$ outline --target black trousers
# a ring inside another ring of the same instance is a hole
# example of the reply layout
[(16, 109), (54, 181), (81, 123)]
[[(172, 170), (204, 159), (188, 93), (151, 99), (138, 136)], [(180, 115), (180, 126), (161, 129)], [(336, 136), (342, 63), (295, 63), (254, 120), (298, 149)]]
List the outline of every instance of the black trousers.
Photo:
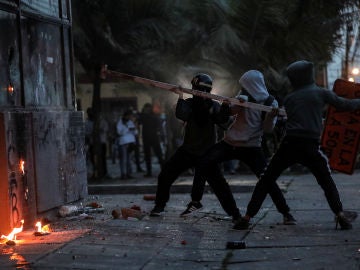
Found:
[(333, 180), (327, 158), (322, 152), (318, 141), (313, 139), (307, 139), (295, 137), (285, 137), (280, 145), (278, 150), (272, 158), (269, 164), (257, 184), (255, 188), (250, 201), (247, 207), (247, 214), (251, 217), (255, 216), (258, 212), (270, 189), (284, 170), (297, 163), (301, 164), (310, 170), (323, 190), (328, 203), (332, 211), (336, 214), (342, 211), (342, 205), (337, 188)]
[(146, 169), (147, 173), (151, 175), (152, 173), (152, 154), (151, 149), (154, 153), (157, 158), (160, 165), (161, 167), (163, 163), (163, 156), (159, 139), (158, 137), (143, 137), (143, 143), (144, 157), (146, 165)]
[[(222, 186), (223, 185), (228, 185), (221, 171), (212, 169), (217, 166), (216, 165), (228, 160), (240, 160), (248, 166), (257, 177), (260, 177), (266, 165), (266, 159), (263, 151), (261, 147), (234, 147), (221, 140), (220, 142), (216, 144), (210, 149), (199, 163), (198, 167), (199, 173), (203, 176), (200, 180), (204, 181), (206, 179), (210, 185)], [(274, 181), (270, 186), (269, 193), (276, 206), (278, 211), (283, 214), (288, 213), (290, 209), (278, 185)], [(205, 186), (205, 182), (200, 182), (193, 185), (192, 196), (193, 200), (200, 201), (204, 190), (201, 186)], [(235, 211), (236, 206), (232, 205), (231, 200), (227, 200), (231, 204), (223, 206), (224, 209), (230, 209), (229, 211)], [(234, 198), (230, 190), (227, 194), (223, 194), (222, 196)], [(197, 177), (194, 181), (199, 179)]]
[[(170, 190), (171, 186), (181, 173), (185, 172), (188, 168), (195, 168), (194, 182), (195, 186), (199, 183), (205, 183), (206, 179), (200, 174), (197, 166), (202, 157), (188, 153), (183, 147), (179, 147), (173, 155), (165, 162), (159, 175), (155, 202), (157, 206), (164, 207), (168, 201), (170, 196)], [(237, 207), (229, 186), (225, 179), (221, 179), (218, 181), (210, 181), (209, 184), (210, 185), (221, 204), (227, 214), (236, 218), (241, 215)], [(212, 168), (212, 171), (217, 174), (221, 174), (220, 166), (217, 165)], [(202, 193), (205, 185), (201, 185)]]

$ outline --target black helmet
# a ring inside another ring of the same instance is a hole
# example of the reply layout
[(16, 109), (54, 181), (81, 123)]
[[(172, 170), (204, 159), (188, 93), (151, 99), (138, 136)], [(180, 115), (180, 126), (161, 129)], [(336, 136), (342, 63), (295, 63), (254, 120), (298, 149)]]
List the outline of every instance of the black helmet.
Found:
[(212, 88), (212, 78), (208, 75), (203, 73), (199, 73), (194, 77), (193, 78), (191, 82), (192, 86), (193, 89), (205, 92), (210, 92)]

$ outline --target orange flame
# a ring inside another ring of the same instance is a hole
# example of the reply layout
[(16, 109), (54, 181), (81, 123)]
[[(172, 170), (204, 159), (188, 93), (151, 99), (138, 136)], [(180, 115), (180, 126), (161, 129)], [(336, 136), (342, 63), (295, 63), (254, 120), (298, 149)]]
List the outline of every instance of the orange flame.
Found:
[(37, 227), (37, 232), (42, 233), (49, 233), (50, 231), (50, 226), (49, 224), (42, 226), (41, 222), (39, 220), (35, 225), (36, 229)]
[(8, 84), (7, 90), (11, 95), (14, 91), (14, 87), (10, 84), (9, 86)]
[(20, 162), (20, 166), (19, 164), (20, 168), (20, 169), (23, 175), (25, 174), (25, 161), (21, 159)]
[(21, 227), (18, 227), (14, 228), (10, 234), (6, 236), (4, 235), (1, 236), (2, 240), (4, 238), (8, 240), (16, 240), (16, 234), (20, 233), (21, 231), (22, 233), (23, 228), (24, 220), (21, 220)]

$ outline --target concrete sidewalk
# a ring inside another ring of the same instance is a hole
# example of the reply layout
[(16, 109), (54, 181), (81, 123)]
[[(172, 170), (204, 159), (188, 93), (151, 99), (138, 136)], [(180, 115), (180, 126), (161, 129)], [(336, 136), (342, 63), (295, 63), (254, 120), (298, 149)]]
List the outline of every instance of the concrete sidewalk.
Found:
[[(271, 200), (267, 198), (261, 211), (253, 221), (252, 229), (245, 231), (235, 231), (231, 229), (232, 223), (225, 215), (214, 195), (209, 193), (205, 194), (203, 200), (204, 208), (193, 217), (179, 218), (180, 212), (184, 210), (189, 200), (189, 194), (183, 193), (172, 194), (164, 216), (159, 218), (145, 216), (140, 220), (113, 219), (110, 212), (115, 209), (137, 205), (145, 212), (151, 211), (154, 202), (143, 200), (143, 194), (90, 195), (81, 203), (85, 204), (93, 202), (101, 204), (105, 209), (104, 213), (90, 214), (94, 219), (79, 216), (60, 218), (52, 223), (53, 233), (37, 238), (29, 230), (19, 234), (15, 246), (2, 245), (2, 254), (0, 258), (0, 269), (135, 269), (139, 270), (162, 269), (229, 269), (348, 269), (360, 269), (360, 227), (359, 220), (355, 220), (353, 230), (347, 231), (335, 230), (334, 216), (330, 211), (322, 191), (311, 174), (290, 176), (286, 175), (279, 179), (293, 213), (299, 223), (294, 226), (281, 225), (282, 217), (276, 210)], [(359, 171), (353, 175), (334, 174), (345, 209), (360, 212), (360, 192)], [(242, 214), (251, 196), (251, 192), (236, 192), (234, 195)], [(226, 249), (226, 241), (245, 241), (246, 249)], [(250, 175), (245, 177), (235, 176), (233, 181), (237, 181), (236, 185), (255, 183), (256, 179)]]

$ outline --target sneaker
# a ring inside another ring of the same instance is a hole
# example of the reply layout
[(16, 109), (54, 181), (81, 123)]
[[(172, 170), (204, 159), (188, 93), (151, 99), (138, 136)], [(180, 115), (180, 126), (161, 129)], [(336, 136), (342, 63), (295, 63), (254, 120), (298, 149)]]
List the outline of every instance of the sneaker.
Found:
[(150, 215), (150, 216), (154, 217), (158, 217), (163, 215), (162, 214), (164, 213), (164, 207), (162, 207), (155, 205), (155, 207), (151, 210)]
[(235, 225), (233, 227), (234, 230), (244, 230), (248, 229), (250, 225), (249, 220), (246, 219), (242, 217), (240, 217), (235, 223)]
[(339, 223), (341, 230), (348, 230), (352, 229), (352, 225), (350, 220), (349, 219), (344, 213), (345, 212), (340, 212), (336, 217), (336, 225), (335, 229), (337, 229)]
[(203, 208), (202, 204), (199, 202), (195, 201), (191, 201), (188, 205), (186, 210), (181, 213), (180, 216), (187, 216)]
[(296, 225), (296, 219), (289, 213), (287, 213), (283, 215), (283, 224), (286, 225)]
[(232, 219), (232, 223), (235, 224), (236, 224), (236, 222), (240, 219), (241, 219), (242, 216), (241, 215), (239, 216), (233, 216)]

